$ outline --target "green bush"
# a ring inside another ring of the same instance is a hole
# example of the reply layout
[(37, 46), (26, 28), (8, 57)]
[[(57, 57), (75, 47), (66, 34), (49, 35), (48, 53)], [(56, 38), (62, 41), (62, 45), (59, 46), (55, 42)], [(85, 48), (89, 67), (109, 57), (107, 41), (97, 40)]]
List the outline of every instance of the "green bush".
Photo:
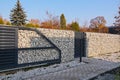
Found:
[(80, 31), (80, 28), (78, 22), (72, 22), (71, 26), (72, 30), (76, 31)]
[(4, 24), (4, 21), (2, 17), (0, 17), (0, 24)]

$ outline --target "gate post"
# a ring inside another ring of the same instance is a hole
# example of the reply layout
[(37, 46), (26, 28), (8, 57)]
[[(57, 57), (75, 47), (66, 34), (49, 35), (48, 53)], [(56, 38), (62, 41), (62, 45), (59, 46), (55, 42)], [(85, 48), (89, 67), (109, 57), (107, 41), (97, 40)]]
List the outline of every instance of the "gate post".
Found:
[(79, 57), (80, 61), (81, 63), (82, 61), (82, 57), (85, 56), (85, 33), (83, 32), (75, 32), (75, 53), (74, 57), (77, 58)]

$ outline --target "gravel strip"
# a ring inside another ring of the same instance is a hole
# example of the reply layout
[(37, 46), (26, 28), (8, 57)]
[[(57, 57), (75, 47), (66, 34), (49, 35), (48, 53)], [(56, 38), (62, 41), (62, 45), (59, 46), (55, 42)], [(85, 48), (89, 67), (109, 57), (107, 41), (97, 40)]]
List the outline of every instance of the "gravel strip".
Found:
[(33, 69), (25, 72), (26, 71), (20, 71), (14, 74), (12, 74), (4, 76), (0, 76), (0, 80), (20, 80), (32, 77), (39, 75), (42, 75), (56, 72), (60, 71), (74, 67), (79, 66), (86, 63), (81, 62), (80, 64), (79, 60), (75, 61), (77, 60), (73, 61), (67, 63), (55, 64), (48, 67), (45, 67)]
[[(111, 54), (101, 55), (100, 57), (90, 58), (83, 58), (83, 62), (81, 62), (80, 64), (79, 59), (77, 59), (73, 61), (67, 63), (55, 64), (48, 67), (46, 67), (38, 68), (27, 71), (20, 71), (14, 74), (4, 75), (6, 76), (0, 76), (0, 80), (27, 80), (25, 79), (30, 80), (40, 80), (38, 79), (45, 80), (50, 80), (45, 78), (49, 77), (54, 76), (53, 79), (53, 80), (57, 80), (59, 79), (54, 79), (54, 77), (57, 78), (57, 76), (61, 78), (62, 75), (66, 80), (71, 77), (71, 80), (73, 80), (72, 78), (74, 77), (74, 80), (79, 80), (78, 79), (78, 78), (82, 78), (82, 80), (85, 78), (88, 79), (86, 78), (91, 78), (96, 76), (100, 74), (105, 72), (106, 70), (110, 70), (115, 68), (119, 66), (120, 66), (120, 61), (119, 57), (120, 55), (120, 51), (119, 53), (115, 53)], [(95, 79), (93, 80), (114, 80), (116, 76), (116, 74), (106, 73), (108, 74), (101, 75), (99, 76)], [(70, 77), (65, 77), (68, 76)], [(65, 72), (65, 76), (64, 74)], [(65, 80), (64, 78), (63, 80)], [(62, 74), (59, 74), (60, 73)], [(41, 79), (42, 78), (44, 79)]]
[[(93, 58), (109, 61), (116, 62), (120, 62), (120, 52), (116, 52), (118, 53), (110, 53), (103, 55), (101, 55)], [(107, 73), (103, 75), (98, 76), (96, 79), (93, 80), (120, 80), (120, 69), (116, 70), (115, 72), (111, 73)]]
[(102, 55), (100, 55), (93, 58), (104, 60), (114, 62), (120, 62), (120, 52), (116, 52), (118, 53), (110, 53)]

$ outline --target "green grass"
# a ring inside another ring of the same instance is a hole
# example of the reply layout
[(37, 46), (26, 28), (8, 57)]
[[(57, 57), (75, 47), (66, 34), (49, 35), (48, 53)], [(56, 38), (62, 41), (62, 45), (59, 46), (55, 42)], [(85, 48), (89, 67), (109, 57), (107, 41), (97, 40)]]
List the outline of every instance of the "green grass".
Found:
[(115, 80), (120, 80), (120, 67), (118, 68), (114, 71), (113, 72), (112, 74), (116, 75), (115, 76)]
[(115, 80), (120, 80), (120, 71), (118, 71), (115, 75)]

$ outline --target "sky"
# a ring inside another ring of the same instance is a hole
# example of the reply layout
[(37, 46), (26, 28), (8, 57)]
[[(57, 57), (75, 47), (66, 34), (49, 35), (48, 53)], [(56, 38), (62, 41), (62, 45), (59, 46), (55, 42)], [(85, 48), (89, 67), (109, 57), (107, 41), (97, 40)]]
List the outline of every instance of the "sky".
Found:
[[(39, 19), (41, 21), (45, 21), (43, 20), (47, 19), (46, 13), (47, 11), (52, 14), (56, 16), (60, 16), (62, 13), (64, 14), (67, 21), (67, 23), (71, 23), (73, 21), (78, 21), (81, 26), (85, 24), (85, 23), (89, 24), (90, 20), (98, 16), (104, 16), (105, 20), (106, 18), (107, 24), (105, 25), (109, 26), (113, 25), (114, 21), (114, 16), (118, 15), (118, 8), (120, 5), (120, 0), (20, 0), (22, 6), (27, 15), (27, 19), (29, 20), (30, 19)], [(18, 0), (0, 0), (0, 15), (4, 18), (9, 20), (10, 10), (15, 7), (16, 1)]]

